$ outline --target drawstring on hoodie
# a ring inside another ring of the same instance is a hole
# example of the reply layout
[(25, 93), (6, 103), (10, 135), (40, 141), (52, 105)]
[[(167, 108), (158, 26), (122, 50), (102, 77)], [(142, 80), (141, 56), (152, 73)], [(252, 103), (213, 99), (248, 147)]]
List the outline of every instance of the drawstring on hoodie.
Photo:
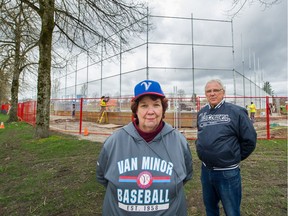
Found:
[[(173, 165), (173, 169), (175, 173), (176, 174), (174, 178), (175, 178), (175, 188), (176, 196), (178, 196), (178, 187), (177, 178), (180, 179), (179, 175)], [(164, 147), (165, 150), (168, 157), (170, 161), (172, 161), (171, 157), (164, 142), (163, 134), (160, 131), (161, 138), (161, 142)], [(163, 160), (165, 160), (165, 158), (164, 158), (155, 151), (144, 139), (144, 141), (147, 147), (154, 152), (157, 156)], [(174, 128), (173, 130), (175, 130)]]

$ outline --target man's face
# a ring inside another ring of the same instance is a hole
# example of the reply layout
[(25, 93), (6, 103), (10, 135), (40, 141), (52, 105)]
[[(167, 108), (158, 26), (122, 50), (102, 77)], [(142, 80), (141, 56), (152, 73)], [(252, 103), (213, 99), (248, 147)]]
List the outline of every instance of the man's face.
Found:
[(210, 82), (209, 84), (208, 82), (205, 88), (205, 95), (211, 107), (215, 107), (217, 104), (221, 102), (224, 97), (225, 93), (225, 90), (216, 82)]

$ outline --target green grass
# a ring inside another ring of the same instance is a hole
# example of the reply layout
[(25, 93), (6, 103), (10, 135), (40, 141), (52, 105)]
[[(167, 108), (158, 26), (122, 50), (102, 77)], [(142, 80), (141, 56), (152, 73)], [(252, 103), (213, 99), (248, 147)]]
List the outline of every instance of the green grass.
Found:
[[(4, 122), (6, 129), (0, 129), (0, 216), (27, 215), (59, 215), (63, 216), (78, 215), (101, 215), (103, 198), (105, 191), (103, 187), (96, 182), (95, 175), (95, 168), (96, 160), (101, 148), (102, 144), (85, 140), (80, 140), (73, 136), (54, 133), (48, 138), (42, 139), (33, 139), (34, 132), (33, 127), (22, 122), (6, 124), (7, 116), (0, 114), (0, 122)], [(242, 215), (269, 215), (278, 216), (287, 215), (287, 140), (259, 140), (255, 152), (246, 160), (241, 163), (242, 182), (243, 188)], [(194, 171), (193, 180), (185, 184), (189, 215), (205, 215), (200, 182), (200, 168), (201, 164), (195, 153), (195, 145), (191, 141), (191, 147), (194, 163)]]

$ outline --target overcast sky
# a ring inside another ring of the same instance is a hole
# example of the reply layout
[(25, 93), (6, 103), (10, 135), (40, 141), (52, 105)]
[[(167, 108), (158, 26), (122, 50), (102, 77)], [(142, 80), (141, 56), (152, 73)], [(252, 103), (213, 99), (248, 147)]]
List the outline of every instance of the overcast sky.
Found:
[[(184, 90), (188, 97), (193, 91), (192, 86), (195, 90), (196, 95), (204, 95), (204, 84), (211, 78), (221, 78), (226, 86), (228, 95), (233, 95), (233, 89), (235, 85), (237, 90), (234, 95), (243, 96), (243, 89), (247, 90), (246, 95), (250, 96), (248, 86), (243, 86), (242, 77), (238, 75), (234, 80), (231, 72), (233, 68), (241, 74), (244, 74), (262, 87), (264, 82), (269, 81), (275, 96), (287, 96), (287, 11), (287, 0), (283, 0), (269, 8), (265, 9), (255, 0), (253, 5), (246, 5), (237, 16), (233, 18), (233, 35), (231, 31), (231, 19), (227, 12), (231, 7), (232, 0), (149, 0), (149, 10), (152, 15), (190, 18), (185, 20), (155, 18), (150, 21), (153, 26), (153, 30), (149, 31), (149, 42), (184, 43), (191, 44), (191, 19), (192, 14), (194, 19), (224, 20), (229, 22), (202, 22), (193, 21), (193, 43), (205, 44), (234, 45), (234, 66), (231, 49), (210, 49), (206, 47), (195, 47), (194, 61), (191, 60), (191, 45), (181, 46), (162, 46), (149, 43), (149, 78), (160, 82), (165, 93), (172, 93), (175, 87)], [(137, 70), (146, 67), (146, 45), (137, 51), (127, 55), (127, 58), (123, 58), (122, 71), (138, 71), (122, 77), (123, 86), (121, 86), (122, 95), (132, 95), (135, 84), (146, 77), (146, 70)], [(102, 94), (119, 95), (119, 78), (113, 76), (119, 74), (119, 62), (114, 65), (103, 65), (104, 75), (111, 75), (113, 79), (104, 79)], [(80, 69), (77, 76), (77, 84), (100, 79), (99, 65), (95, 65), (90, 62), (91, 66), (87, 69)], [(96, 97), (95, 91), (99, 97), (100, 87), (99, 82), (95, 81), (88, 89), (88, 96)], [(191, 68), (225, 68), (223, 70), (209, 71), (195, 70), (194, 84), (192, 85)], [(67, 82), (70, 94), (74, 93), (75, 76), (69, 76)], [(78, 58), (78, 68), (86, 67), (87, 57), (83, 55), (83, 61)], [(75, 70), (75, 60), (68, 69), (69, 73)], [(61, 89), (65, 86), (66, 79), (62, 76), (61, 83)], [(170, 68), (190, 68), (189, 70), (168, 69)], [(167, 69), (153, 69), (153, 67), (163, 67)], [(141, 42), (146, 41), (146, 32)]]
[[(257, 79), (260, 81), (269, 81), (275, 96), (287, 96), (287, 9), (287, 0), (283, 0), (278, 4), (264, 10), (264, 9), (257, 0), (251, 5), (246, 5), (241, 11), (233, 20), (233, 31), (235, 54), (235, 68), (239, 71), (243, 71), (243, 61), (244, 59), (245, 74), (249, 73), (249, 64), (252, 71), (255, 65), (257, 72)], [(149, 9), (152, 14), (166, 16), (189, 17), (193, 14), (193, 18), (210, 19), (231, 20), (227, 13), (231, 6), (232, 0), (200, 0), (149, 0)], [(228, 34), (222, 33), (222, 37), (232, 37)], [(170, 31), (165, 34), (173, 34), (173, 31)], [(250, 51), (250, 62), (249, 59), (249, 49)]]

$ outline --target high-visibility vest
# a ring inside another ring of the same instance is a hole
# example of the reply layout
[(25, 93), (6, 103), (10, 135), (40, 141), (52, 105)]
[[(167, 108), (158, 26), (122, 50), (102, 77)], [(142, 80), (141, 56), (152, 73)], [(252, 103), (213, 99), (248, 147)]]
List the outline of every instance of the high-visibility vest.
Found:
[(101, 99), (100, 104), (100, 106), (106, 106), (106, 102), (105, 99)]
[(256, 108), (255, 104), (252, 104), (248, 107), (250, 108), (250, 112), (255, 113), (256, 112)]

